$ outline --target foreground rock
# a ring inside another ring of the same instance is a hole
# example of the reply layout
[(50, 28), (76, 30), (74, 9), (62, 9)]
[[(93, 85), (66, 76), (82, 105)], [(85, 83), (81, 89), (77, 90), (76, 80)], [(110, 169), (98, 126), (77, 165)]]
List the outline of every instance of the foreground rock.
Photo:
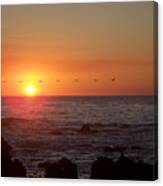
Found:
[(91, 177), (89, 178), (96, 179), (109, 179), (114, 177), (114, 173), (113, 168), (114, 170), (114, 164), (112, 160), (104, 157), (100, 157), (92, 164), (91, 173)]
[(69, 160), (65, 158), (63, 158), (57, 162), (51, 163), (47, 163), (49, 162), (39, 164), (39, 168), (40, 167), (45, 169), (46, 176), (44, 177), (53, 178), (75, 178), (73, 179), (77, 178), (77, 165), (73, 163)]
[(91, 179), (108, 179), (127, 180), (153, 180), (157, 179), (157, 165), (151, 165), (141, 162), (139, 162), (137, 163), (122, 155), (121, 156), (118, 160), (119, 161), (114, 162), (110, 159), (101, 157), (96, 160), (92, 165), (91, 172)]
[(1, 176), (4, 177), (26, 177), (26, 173), (25, 169), (22, 164), (21, 164), (19, 160), (12, 160), (10, 154), (11, 149), (12, 149), (10, 145), (2, 138), (1, 139)]

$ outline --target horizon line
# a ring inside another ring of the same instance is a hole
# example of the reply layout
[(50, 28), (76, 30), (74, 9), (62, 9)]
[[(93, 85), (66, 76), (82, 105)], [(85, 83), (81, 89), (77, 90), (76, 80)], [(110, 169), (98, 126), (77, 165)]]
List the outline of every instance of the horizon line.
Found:
[(128, 97), (126, 96), (131, 97), (137, 97), (135, 96), (139, 97), (150, 96), (150, 97), (152, 96), (154, 97), (159, 95), (154, 94), (134, 95), (126, 95), (128, 94), (124, 95), (67, 95), (69, 94), (65, 95), (63, 94), (61, 95), (36, 95), (32, 96), (22, 95), (1, 95), (1, 97), (32, 97), (30, 98), (35, 97)]

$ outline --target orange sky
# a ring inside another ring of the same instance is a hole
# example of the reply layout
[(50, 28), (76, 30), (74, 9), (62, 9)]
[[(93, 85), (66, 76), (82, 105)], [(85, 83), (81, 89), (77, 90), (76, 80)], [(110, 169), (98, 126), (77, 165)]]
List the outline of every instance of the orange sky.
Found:
[[(138, 2), (134, 3), (115, 3), (81, 4), (43, 5), (2, 5), (2, 95), (24, 95), (25, 86), (32, 85), (37, 89), (37, 95), (152, 95), (154, 92), (154, 75), (153, 70), (154, 66), (153, 41), (153, 2)], [(116, 78), (114, 82), (110, 81), (114, 77)], [(97, 83), (92, 79), (98, 79)], [(76, 83), (74, 79), (80, 80)], [(41, 83), (37, 82), (40, 80), (44, 81)], [(57, 78), (61, 82), (56, 82)], [(18, 83), (21, 79), (22, 83)]]

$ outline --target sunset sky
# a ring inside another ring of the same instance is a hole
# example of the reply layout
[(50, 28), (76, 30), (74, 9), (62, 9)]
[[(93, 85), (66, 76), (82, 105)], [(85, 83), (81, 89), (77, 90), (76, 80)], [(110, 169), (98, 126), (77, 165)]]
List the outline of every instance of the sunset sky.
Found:
[[(25, 89), (32, 85), (36, 90), (36, 95), (152, 95), (154, 92), (154, 75), (153, 70), (154, 66), (153, 41), (153, 10), (154, 6), (153, 2), (138, 2), (136, 3), (108, 3), (84, 4), (40, 5), (10, 5), (2, 6), (2, 95), (25, 95)], [(115, 81), (111, 80), (115, 77)]]

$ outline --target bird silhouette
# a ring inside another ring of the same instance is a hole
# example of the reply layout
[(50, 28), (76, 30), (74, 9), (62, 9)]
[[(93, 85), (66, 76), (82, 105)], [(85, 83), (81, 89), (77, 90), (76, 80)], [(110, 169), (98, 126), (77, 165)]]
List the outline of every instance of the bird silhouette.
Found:
[(43, 83), (43, 80), (40, 80), (37, 82), (42, 83)]
[(60, 79), (56, 79), (56, 82), (60, 82)]
[(74, 82), (79, 82), (79, 79), (74, 79)]
[(117, 79), (114, 78), (112, 78), (111, 81), (113, 82)]
[(95, 79), (92, 80), (94, 81), (95, 83), (99, 80), (95, 78)]

